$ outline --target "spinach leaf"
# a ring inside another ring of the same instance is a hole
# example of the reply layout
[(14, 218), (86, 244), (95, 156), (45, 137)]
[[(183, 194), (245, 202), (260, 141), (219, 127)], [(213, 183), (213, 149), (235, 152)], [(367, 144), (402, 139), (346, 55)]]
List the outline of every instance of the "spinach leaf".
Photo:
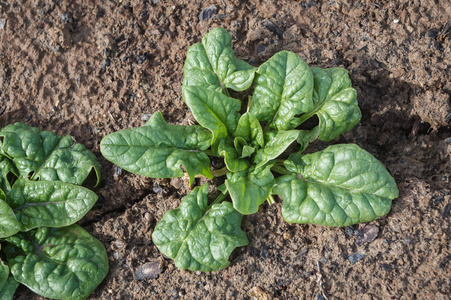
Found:
[[(0, 238), (3, 238), (8, 237), (15, 234), (21, 230), (21, 225), (17, 219), (11, 207), (7, 204), (6, 200), (6, 196), (5, 199), (0, 199)], [(0, 198), (2, 198), (1, 194)]]
[(183, 198), (179, 208), (168, 211), (157, 225), (152, 235), (152, 239), (162, 253), (174, 260), (177, 267), (194, 271), (214, 271), (227, 267), (230, 263), (227, 258), (235, 248), (247, 245), (248, 241), (246, 235), (240, 228), (242, 216), (233, 208), (230, 202), (225, 202), (208, 206), (208, 185), (206, 183), (200, 187), (194, 188), (192, 192)]
[(58, 181), (32, 181), (25, 179), (20, 179), (15, 182), (11, 191), (6, 195), (8, 204), (13, 210), (15, 215), (14, 219), (20, 223), (21, 227), (21, 231), (26, 231), (43, 226), (50, 227), (60, 227), (67, 226), (76, 222), (82, 218), (93, 206), (97, 200), (97, 195), (89, 189), (79, 186)]
[(202, 151), (207, 149), (210, 145), (212, 135), (206, 130), (199, 126), (168, 125), (159, 112), (152, 116), (144, 126), (137, 128), (127, 129), (113, 133), (105, 137), (102, 141), (100, 147), (103, 156), (112, 162), (131, 172), (155, 178), (161, 178), (182, 177), (184, 174), (180, 166), (184, 166), (190, 178), (191, 185), (196, 174), (201, 174), (211, 179), (210, 162), (208, 156)]
[(319, 121), (319, 140), (325, 141), (329, 141), (337, 137), (341, 134), (350, 130), (361, 120), (361, 114), (357, 100), (356, 93), (349, 78), (347, 71), (341, 68), (332, 68), (328, 69), (312, 68), (314, 79), (313, 99), (314, 103), (314, 108), (301, 117), (302, 121), (306, 120), (312, 115), (317, 114)]
[(270, 170), (272, 165), (268, 165), (262, 168), (257, 168), (253, 165), (249, 170), (233, 173), (228, 173), (226, 182), (225, 183), (232, 199), (234, 208), (243, 215), (249, 215), (257, 212), (260, 205), (264, 203), (269, 194), (274, 181), (274, 177)]
[(287, 169), (296, 174), (279, 177), (271, 192), (280, 196), (283, 200), (282, 215), (287, 222), (294, 223), (311, 223), (330, 226), (347, 226), (361, 222), (366, 222), (382, 216), (388, 213), (391, 207), (391, 200), (398, 197), (398, 190), (393, 179), (381, 163), (366, 151), (353, 144), (332, 145), (322, 151), (305, 155), (293, 154), (284, 162)]
[(236, 91), (243, 91), (249, 88), (253, 81), (256, 68), (243, 61), (236, 58), (232, 48), (230, 34), (222, 28), (215, 28), (203, 37), (202, 43), (195, 44), (189, 48), (186, 59), (184, 69), (184, 79), (183, 86), (197, 86), (215, 90), (228, 95), (226, 88), (232, 89)]
[(26, 233), (22, 233), (7, 239), (11, 244), (5, 248), (10, 269), (16, 281), (25, 285), (39, 295), (55, 299), (86, 299), (107, 274), (108, 270), (108, 258), (104, 246), (78, 225), (74, 224), (68, 227), (56, 228), (51, 228), (42, 227)]
[[(5, 300), (12, 300), (14, 296), (14, 294), (19, 284), (14, 278), (14, 277), (10, 275), (5, 282), (2, 288), (1, 290), (0, 288), (0, 299)], [(9, 273), (9, 267), (8, 269), (8, 275)]]
[(97, 161), (96, 157), (82, 145), (74, 142), (71, 136), (62, 137), (52, 132), (39, 130), (22, 123), (16, 123), (6, 126), (0, 130), (0, 154), (10, 159), (19, 173), (20, 177), (28, 177), (32, 180), (58, 180), (69, 183), (80, 185), (87, 179), (91, 172), (96, 173), (96, 179), (95, 183), (91, 184), (94, 188), (100, 181), (100, 165)]
[(279, 130), (293, 129), (300, 124), (300, 120), (295, 116), (297, 115), (311, 111), (314, 107), (312, 96), (313, 90), (313, 75), (311, 70), (307, 64), (296, 54), (288, 51), (283, 51), (276, 54), (258, 68), (252, 102), (249, 113), (253, 115), (260, 121), (268, 121), (270, 127)]

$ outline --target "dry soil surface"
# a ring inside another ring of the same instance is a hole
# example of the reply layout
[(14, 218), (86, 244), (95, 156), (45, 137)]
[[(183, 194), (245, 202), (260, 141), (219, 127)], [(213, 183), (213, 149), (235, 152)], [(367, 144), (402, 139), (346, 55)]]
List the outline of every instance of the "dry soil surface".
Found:
[[(449, 299), (451, 288), (450, 237), (451, 183), (451, 83), (449, 75), (451, 66), (451, 3), (445, 0), (381, 1), (255, 1), (73, 0), (0, 0), (0, 125), (21, 122), (63, 135), (69, 134), (95, 153), (102, 165), (103, 177), (97, 206), (79, 223), (105, 244), (110, 260), (110, 272), (89, 299), (327, 299)], [(399, 184), (400, 194), (389, 215), (371, 223), (344, 228), (286, 224), (281, 217), (281, 200), (272, 206), (264, 204), (258, 213), (244, 218), (242, 227), (251, 242), (248, 246), (237, 249), (232, 255), (230, 268), (217, 272), (202, 273), (179, 270), (157, 250), (151, 239), (153, 228), (167, 210), (177, 206), (191, 188), (185, 179), (149, 179), (122, 171), (101, 157), (98, 147), (102, 137), (114, 131), (144, 124), (149, 115), (159, 111), (172, 124), (186, 124), (194, 119), (181, 98), (184, 59), (188, 48), (210, 30), (220, 25), (231, 33), (237, 56), (257, 66), (280, 50), (297, 52), (311, 66), (347, 68), (357, 92), (363, 119), (353, 130), (333, 142), (356, 143), (377, 157), (389, 170)], [(22, 286), (16, 292), (16, 299), (41, 299)], [(156, 278), (143, 279), (140, 272), (151, 266)], [(358, 238), (366, 231), (377, 236), (373, 241)]]

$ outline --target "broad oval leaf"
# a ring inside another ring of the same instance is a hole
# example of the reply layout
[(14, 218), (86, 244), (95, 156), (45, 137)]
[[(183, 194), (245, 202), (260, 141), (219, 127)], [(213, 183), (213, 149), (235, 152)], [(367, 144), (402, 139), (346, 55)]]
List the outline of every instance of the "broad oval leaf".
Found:
[(215, 271), (227, 267), (230, 263), (228, 259), (231, 253), (235, 248), (247, 245), (248, 241), (246, 235), (240, 228), (241, 224), (242, 215), (235, 210), (230, 202), (223, 202), (220, 204), (215, 204), (210, 207), (207, 202), (208, 184), (204, 184), (202, 187), (197, 187), (188, 195), (183, 198), (180, 207), (166, 212), (162, 219), (156, 226), (152, 236), (153, 241), (162, 253), (174, 260), (177, 267), (183, 269), (188, 269), (192, 271)]
[(108, 256), (103, 244), (79, 226), (75, 224), (68, 227), (50, 229), (45, 227), (16, 235), (14, 240), (8, 240), (11, 244), (5, 248), (10, 269), (15, 280), (25, 285), (39, 295), (54, 299), (86, 299), (104, 278), (108, 271)]
[(288, 175), (278, 178), (272, 192), (279, 195), (284, 200), (282, 210), (283, 217), (288, 223), (311, 223), (329, 226), (347, 226), (358, 223), (370, 221), (389, 213), (391, 206), (391, 200), (398, 197), (398, 191), (395, 181), (382, 164), (370, 154), (356, 145), (350, 144), (330, 146), (322, 151), (306, 155), (292, 154), (285, 164), (288, 170), (299, 175)]
[(144, 126), (137, 128), (127, 129), (115, 132), (106, 136), (101, 142), (100, 149), (103, 156), (110, 161), (130, 172), (154, 178), (165, 178), (180, 177), (185, 175), (180, 167), (183, 164), (189, 176), (191, 185), (194, 180), (195, 175), (200, 174), (210, 178), (212, 177), (210, 169), (210, 161), (207, 155), (203, 151), (209, 148), (212, 137), (211, 133), (200, 126), (191, 126), (171, 125), (167, 124), (160, 112), (152, 116)]
[(199, 124), (208, 129), (214, 134), (210, 144), (214, 144), (218, 140), (226, 137), (235, 131), (240, 116), (239, 111), (242, 103), (238, 100), (224, 95), (224, 94), (206, 89), (201, 87), (190, 86), (183, 89), (183, 96), (184, 100), (192, 112)]
[(9, 275), (9, 267), (8, 270), (8, 274), (9, 276), (3, 286), (1, 290), (0, 288), (0, 299), (5, 300), (12, 300), (14, 296), (14, 294), (19, 285), (19, 284), (14, 278), (12, 275)]
[(96, 180), (93, 186), (97, 186), (100, 181), (100, 166), (94, 154), (89, 151), (82, 145), (74, 142), (71, 136), (62, 137), (50, 131), (42, 131), (22, 123), (16, 123), (6, 126), (0, 130), (0, 153), (12, 160), (21, 177), (31, 177), (32, 180), (57, 180), (78, 185), (82, 185), (93, 171), (96, 175)]
[(98, 197), (95, 193), (88, 189), (83, 187), (58, 181), (31, 181), (24, 179), (18, 179), (9, 193), (6, 195), (8, 203), (14, 211), (15, 217), (21, 226), (21, 231), (27, 231), (31, 229), (43, 226), (50, 227), (59, 227), (71, 225), (81, 219), (93, 206), (96, 202)]
[(248, 171), (244, 171), (235, 173), (228, 173), (227, 176), (226, 185), (232, 199), (234, 208), (242, 214), (247, 215), (252, 214), (257, 212), (260, 205), (264, 203), (268, 196), (274, 183), (274, 177), (270, 170), (272, 165), (271, 164), (257, 170), (255, 167), (251, 167)]
[(300, 124), (299, 119), (295, 116), (310, 111), (314, 108), (312, 97), (313, 87), (313, 75), (311, 70), (307, 64), (296, 54), (288, 51), (283, 51), (276, 54), (260, 66), (257, 72), (252, 103), (250, 107), (249, 113), (255, 116), (260, 121), (266, 121), (270, 122), (269, 126), (277, 130), (285, 130), (294, 128)]
[(259, 168), (266, 164), (269, 161), (278, 157), (295, 141), (296, 141), (299, 135), (300, 131), (298, 130), (289, 130), (287, 131), (278, 131), (273, 135), (271, 137), (267, 142), (264, 148), (257, 151), (257, 154), (255, 159), (255, 163), (257, 163), (257, 168)]
[[(0, 238), (3, 238), (11, 236), (15, 234), (21, 230), (21, 225), (17, 219), (12, 209), (8, 204), (8, 203), (1, 199), (0, 200)], [(0, 194), (4, 192), (0, 190)]]
[(350, 130), (361, 120), (361, 113), (358, 105), (356, 93), (349, 78), (348, 73), (344, 68), (332, 68), (328, 69), (312, 68), (314, 79), (314, 89), (313, 91), (314, 109), (301, 117), (302, 120), (306, 119), (316, 113), (319, 119), (319, 140), (324, 141), (329, 141)]
[(243, 91), (249, 88), (253, 81), (256, 69), (247, 63), (235, 57), (232, 47), (230, 34), (224, 28), (215, 28), (205, 35), (201, 43), (195, 44), (189, 48), (185, 62), (184, 69), (184, 78), (183, 87), (190, 86), (196, 86), (210, 89), (227, 94), (226, 88), (230, 88), (236, 91)]

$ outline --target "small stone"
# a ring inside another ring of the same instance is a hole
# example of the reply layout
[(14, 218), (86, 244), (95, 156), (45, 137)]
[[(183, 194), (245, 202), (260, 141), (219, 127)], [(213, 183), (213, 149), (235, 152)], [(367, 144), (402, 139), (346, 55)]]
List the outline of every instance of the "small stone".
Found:
[(362, 259), (367, 255), (364, 254), (354, 253), (350, 255), (349, 254), (348, 258), (351, 263), (354, 264)]
[(0, 29), (4, 29), (6, 24), (6, 19), (5, 18), (1, 18), (0, 21)]
[(373, 241), (378, 235), (379, 231), (379, 227), (378, 227), (374, 225), (367, 225), (361, 229), (356, 231), (355, 234), (357, 237), (355, 244), (355, 245), (359, 246), (365, 243), (369, 243)]
[(159, 182), (154, 182), (153, 187), (153, 191), (158, 194), (158, 193), (162, 193), (162, 191), (163, 191), (161, 187), (158, 183)]
[(160, 263), (158, 260), (153, 260), (153, 261), (146, 263), (139, 269), (135, 272), (135, 276), (136, 280), (155, 279), (161, 274), (161, 270)]
[(257, 54), (261, 54), (262, 53), (266, 50), (266, 46), (263, 44), (259, 44), (257, 47)]
[(205, 21), (210, 19), (217, 11), (217, 7), (215, 5), (211, 5), (203, 10), (199, 16), (200, 21)]
[(268, 257), (268, 251), (266, 246), (263, 246), (261, 249), (261, 254), (262, 258), (266, 260)]
[(445, 139), (445, 143), (450, 144), (451, 144), (451, 137)]
[(72, 15), (70, 13), (66, 12), (65, 12), (63, 13), (62, 13), (61, 17), (61, 21), (63, 24), (66, 23), (71, 23), (73, 20)]
[(248, 295), (254, 300), (267, 300), (272, 299), (272, 297), (262, 289), (260, 287), (256, 286), (249, 290), (249, 291)]
[(432, 28), (427, 32), (427, 36), (430, 38), (434, 38), (438, 35), (439, 31), (437, 29), (433, 28)]
[(283, 38), (283, 31), (276, 26), (273, 22), (268, 19), (267, 19), (261, 24), (264, 26), (269, 30), (274, 33), (281, 39)]
[(286, 240), (292, 239), (290, 238), (292, 237), (290, 232), (285, 232), (283, 235), (283, 239)]
[(153, 114), (145, 113), (141, 116), (141, 119), (144, 121), (148, 121), (152, 115)]
[(114, 177), (115, 179), (119, 178), (122, 173), (122, 169), (123, 170), (121, 167), (117, 166), (116, 166), (114, 170), (115, 171), (114, 173)]
[(119, 260), (121, 258), (121, 254), (119, 252), (115, 252), (114, 251), (113, 256), (116, 260)]

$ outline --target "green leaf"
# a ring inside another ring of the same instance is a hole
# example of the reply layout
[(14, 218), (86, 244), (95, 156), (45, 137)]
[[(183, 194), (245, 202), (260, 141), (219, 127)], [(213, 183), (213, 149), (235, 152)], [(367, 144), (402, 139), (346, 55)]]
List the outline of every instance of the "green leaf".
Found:
[(353, 144), (332, 145), (322, 151), (306, 155), (292, 154), (285, 163), (286, 169), (299, 175), (287, 175), (278, 178), (272, 192), (279, 195), (283, 200), (282, 215), (287, 222), (294, 223), (311, 223), (329, 226), (347, 226), (358, 223), (370, 221), (389, 213), (391, 206), (391, 200), (398, 197), (398, 190), (394, 180), (382, 164), (369, 153)]
[(20, 282), (41, 296), (56, 299), (86, 299), (104, 278), (108, 271), (108, 256), (103, 244), (79, 226), (75, 224), (68, 227), (51, 229), (45, 227), (16, 235), (13, 239), (7, 240), (13, 243), (6, 247), (6, 252), (10, 269), (16, 281)]
[(30, 181), (26, 179), (18, 179), (9, 193), (6, 195), (8, 203), (14, 211), (16, 220), (21, 224), (21, 230), (24, 231), (43, 226), (50, 227), (59, 227), (71, 225), (81, 219), (93, 206), (96, 202), (98, 197), (95, 193), (88, 189), (83, 187), (58, 181)]
[(6, 157), (0, 154), (0, 190), (9, 191), (11, 188), (11, 182), (9, 181), (13, 181), (19, 176), (18, 172), (12, 163), (12, 161)]
[(332, 68), (328, 69), (312, 68), (314, 79), (314, 86), (313, 97), (315, 109), (306, 113), (301, 119), (305, 120), (316, 113), (319, 119), (319, 125), (320, 131), (319, 136), (319, 140), (325, 141), (329, 141), (337, 137), (341, 134), (350, 130), (361, 120), (361, 113), (358, 105), (356, 93), (349, 78), (348, 73), (344, 68)]
[(154, 178), (165, 178), (180, 177), (184, 175), (180, 165), (184, 166), (190, 178), (190, 185), (193, 181), (196, 174), (201, 174), (212, 179), (210, 168), (210, 161), (208, 157), (203, 151), (209, 148), (211, 140), (211, 133), (199, 126), (189, 126), (171, 125), (167, 124), (160, 112), (152, 116), (143, 127), (122, 130), (108, 135), (101, 141), (100, 148), (103, 156), (110, 161), (130, 172)]
[(272, 186), (274, 183), (274, 178), (270, 170), (272, 165), (271, 164), (267, 166), (259, 169), (252, 167), (248, 170), (235, 173), (228, 173), (227, 176), (226, 185), (232, 199), (234, 208), (242, 214), (247, 215), (252, 214), (257, 212), (260, 205), (265, 201), (269, 194)]
[(317, 126), (312, 129), (308, 131), (304, 130), (300, 130), (297, 140), (298, 144), (300, 144), (299, 154), (300, 153), (301, 153), (307, 148), (309, 144), (318, 138), (320, 130), (319, 126)]
[(231, 140), (228, 136), (227, 138), (221, 140), (219, 144), (218, 149), (219, 154), (223, 157), (228, 170), (232, 172), (237, 172), (245, 170), (249, 167), (249, 163), (246, 159), (240, 158), (240, 155), (231, 142)]
[(184, 78), (183, 87), (190, 86), (196, 86), (210, 89), (228, 94), (226, 87), (237, 91), (243, 91), (249, 88), (253, 81), (256, 69), (247, 63), (235, 57), (231, 44), (231, 36), (224, 28), (215, 28), (205, 35), (201, 43), (194, 44), (189, 48), (185, 62), (184, 69)]
[(265, 148), (258, 150), (255, 160), (255, 163), (257, 163), (257, 168), (261, 167), (269, 161), (276, 158), (280, 155), (298, 138), (300, 130), (290, 130), (288, 131), (279, 131), (266, 143)]
[(95, 156), (82, 145), (74, 142), (71, 136), (62, 137), (50, 131), (40, 131), (40, 130), (21, 123), (16, 123), (7, 126), (0, 130), (0, 153), (12, 160), (21, 177), (30, 177), (31, 180), (57, 180), (78, 185), (82, 185), (92, 172), (96, 173), (96, 180), (93, 186), (97, 186), (100, 181), (100, 165)]
[(264, 140), (263, 131), (259, 121), (255, 117), (249, 113), (244, 113), (240, 118), (236, 130), (233, 135), (236, 137), (240, 137), (244, 139), (247, 143), (252, 145), (255, 147), (264, 147)]
[[(2, 289), (0, 289), (0, 299), (5, 300), (12, 300), (14, 296), (14, 294), (16, 290), (19, 285), (19, 283), (15, 280), (13, 276), (9, 276), (4, 284)], [(9, 273), (9, 267), (8, 269), (8, 275)]]
[[(21, 226), (14, 213), (12, 209), (8, 204), (8, 203), (4, 201), (3, 196), (4, 198), (4, 194), (0, 196), (0, 210), (0, 238), (3, 238), (11, 236), (15, 234), (21, 230)], [(0, 190), (0, 194), (4, 192)]]
[[(0, 260), (0, 291), (2, 290), (6, 283), (8, 279), (9, 275), (9, 268), (8, 266), (4, 264), (2, 260)], [(4, 299), (2, 298), (0, 297), (0, 299)]]
[(201, 87), (190, 86), (183, 89), (183, 96), (184, 100), (192, 112), (199, 124), (208, 129), (213, 133), (213, 138), (210, 143), (213, 144), (219, 139), (225, 138), (228, 134), (232, 134), (235, 130), (240, 116), (239, 112), (241, 104), (239, 100), (225, 96), (221, 93), (209, 90)]
[(242, 216), (235, 210), (230, 202), (223, 202), (220, 204), (215, 204), (210, 207), (207, 204), (208, 183), (200, 187), (196, 187), (191, 193), (183, 198), (180, 207), (167, 212), (156, 226), (152, 236), (153, 241), (162, 253), (174, 260), (177, 267), (183, 269), (188, 269), (192, 271), (215, 271), (226, 267), (231, 263), (227, 260), (234, 248), (248, 245), (247, 235), (240, 229)]
[(313, 85), (313, 75), (311, 70), (308, 66), (297, 54), (291, 52), (283, 51), (276, 54), (260, 66), (257, 72), (252, 103), (249, 113), (253, 115), (260, 121), (268, 121), (270, 127), (279, 130), (285, 130), (294, 128), (301, 123), (296, 115), (308, 112), (314, 108), (312, 99)]

